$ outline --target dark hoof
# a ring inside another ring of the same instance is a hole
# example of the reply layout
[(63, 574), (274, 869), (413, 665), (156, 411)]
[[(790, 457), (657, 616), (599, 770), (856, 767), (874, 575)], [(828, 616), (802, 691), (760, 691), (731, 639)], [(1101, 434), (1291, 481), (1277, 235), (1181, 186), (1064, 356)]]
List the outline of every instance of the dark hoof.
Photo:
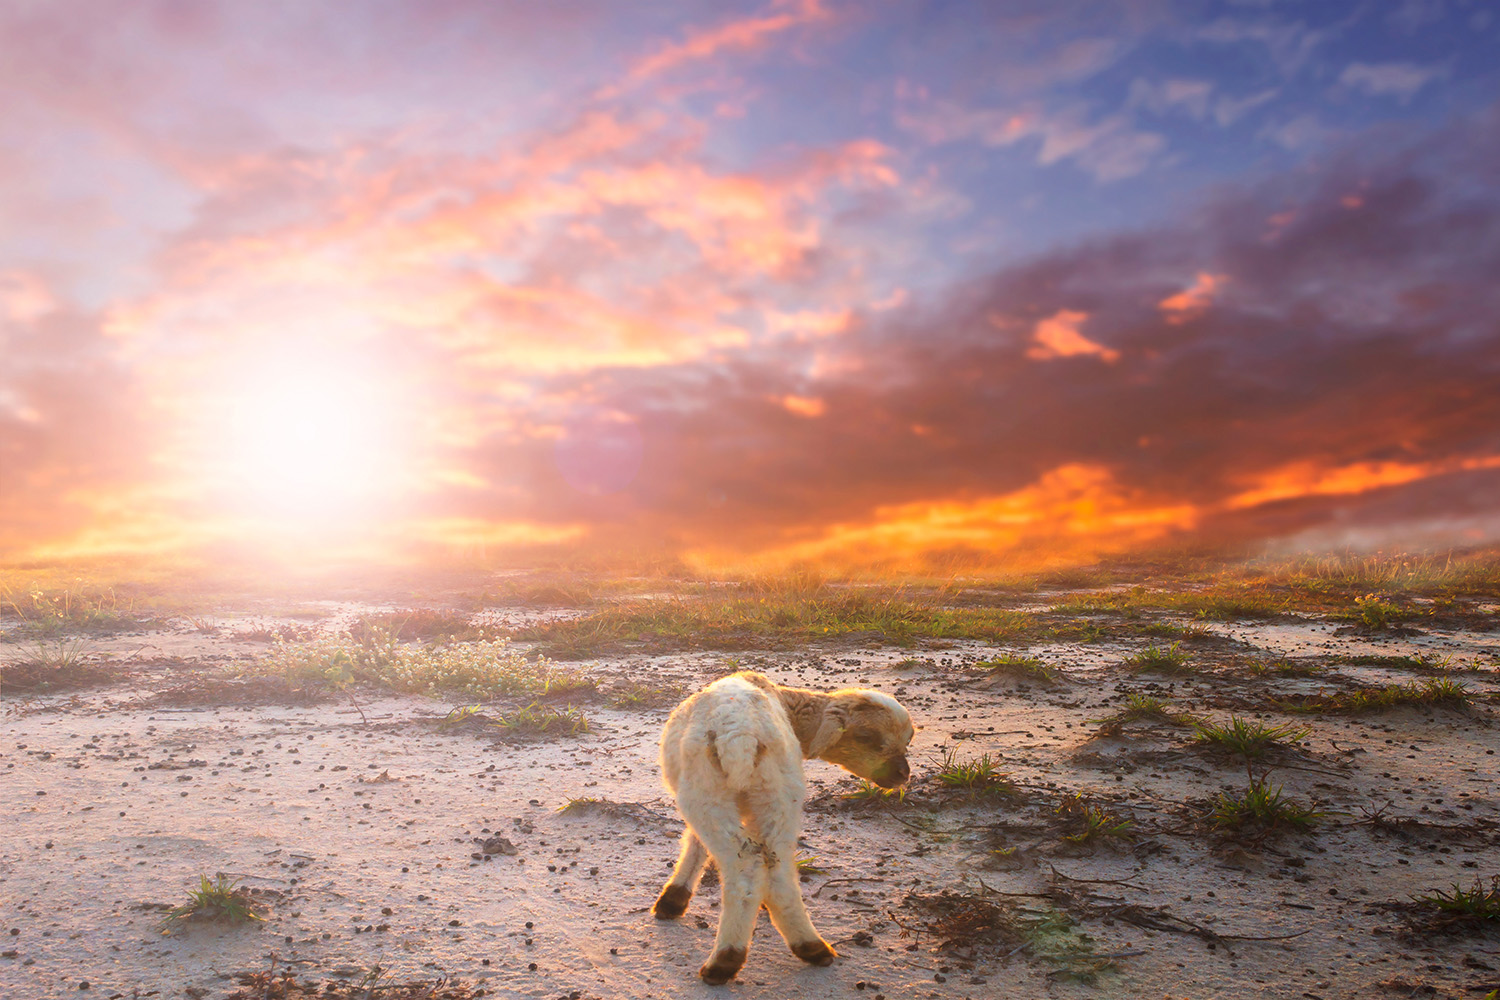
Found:
[(710, 985), (721, 985), (734, 978), (745, 962), (746, 954), (744, 949), (729, 947), (715, 953), (700, 970), (700, 976), (704, 982)]
[(653, 913), (657, 919), (673, 919), (679, 917), (685, 912), (692, 895), (691, 891), (683, 885), (668, 884), (662, 891), (653, 908)]
[(825, 942), (820, 939), (805, 942), (801, 942), (791, 946), (792, 952), (798, 957), (812, 965), (821, 966), (831, 965), (837, 953)]

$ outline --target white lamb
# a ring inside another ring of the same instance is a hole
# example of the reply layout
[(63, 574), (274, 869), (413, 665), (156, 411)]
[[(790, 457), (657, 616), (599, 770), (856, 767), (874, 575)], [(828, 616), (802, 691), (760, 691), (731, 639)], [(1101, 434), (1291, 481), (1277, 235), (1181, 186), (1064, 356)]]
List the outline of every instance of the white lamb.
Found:
[(779, 686), (757, 672), (741, 672), (712, 683), (680, 704), (667, 720), (660, 744), (664, 778), (686, 822), (679, 860), (652, 911), (658, 919), (673, 919), (684, 912), (710, 855), (716, 863), (722, 881), (722, 908), (714, 949), (699, 973), (705, 982), (716, 985), (732, 979), (743, 965), (761, 905), (796, 956), (814, 965), (830, 964), (836, 954), (814, 929), (801, 896), (794, 860), (806, 790), (802, 759), (825, 759), (888, 789), (901, 785), (911, 775), (905, 752), (914, 732), (907, 710), (887, 694), (863, 689), (845, 689), (827, 693)]

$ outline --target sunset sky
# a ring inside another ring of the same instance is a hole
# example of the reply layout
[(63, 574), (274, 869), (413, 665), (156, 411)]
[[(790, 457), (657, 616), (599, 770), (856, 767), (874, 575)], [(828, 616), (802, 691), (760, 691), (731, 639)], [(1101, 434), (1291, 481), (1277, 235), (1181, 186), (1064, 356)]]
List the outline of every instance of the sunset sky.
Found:
[(391, 557), (554, 552), (662, 554), (705, 566), (1058, 562), (1186, 540), (1308, 548), (1456, 546), (1500, 539), (1500, 6), (1483, 0), (1002, 2), (389, 2), (5, 0), (0, 23), (0, 560), (270, 551)]

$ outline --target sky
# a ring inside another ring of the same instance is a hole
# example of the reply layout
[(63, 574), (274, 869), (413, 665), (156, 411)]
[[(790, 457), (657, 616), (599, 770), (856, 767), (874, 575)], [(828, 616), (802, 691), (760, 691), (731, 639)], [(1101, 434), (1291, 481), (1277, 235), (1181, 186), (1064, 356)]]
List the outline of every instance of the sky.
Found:
[(911, 571), (935, 566), (1061, 564), (1153, 547), (1220, 543), (1284, 551), (1462, 546), (1500, 541), (1500, 6), (1488, 0), (1170, 0), (966, 2), (306, 2), (266, 0), (0, 1), (0, 516), (0, 562), (147, 555), (537, 559), (665, 558), (701, 567), (823, 565)]

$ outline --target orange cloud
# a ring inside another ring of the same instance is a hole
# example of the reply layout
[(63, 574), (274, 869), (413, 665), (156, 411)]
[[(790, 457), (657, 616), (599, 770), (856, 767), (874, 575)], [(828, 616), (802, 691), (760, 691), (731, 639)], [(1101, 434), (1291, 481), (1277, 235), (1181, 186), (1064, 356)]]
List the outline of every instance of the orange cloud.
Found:
[(1026, 356), (1034, 360), (1048, 360), (1065, 357), (1094, 355), (1109, 363), (1115, 363), (1120, 357), (1120, 353), (1116, 350), (1105, 347), (1083, 336), (1078, 328), (1089, 319), (1089, 313), (1063, 309), (1037, 323), (1033, 333), (1033, 344), (1026, 352)]
[(1157, 305), (1169, 324), (1179, 324), (1195, 318), (1205, 312), (1212, 303), (1214, 294), (1226, 279), (1224, 275), (1215, 275), (1205, 272), (1199, 272), (1191, 286), (1163, 300)]
[(1227, 499), (1222, 506), (1228, 510), (1240, 510), (1284, 500), (1317, 496), (1356, 495), (1380, 488), (1402, 485), (1456, 472), (1472, 472), (1500, 469), (1500, 456), (1482, 456), (1438, 462), (1361, 462), (1325, 468), (1312, 462), (1294, 463), (1262, 474), (1254, 486)]
[(820, 398), (788, 395), (781, 398), (779, 402), (787, 411), (797, 415), (809, 418), (821, 417), (826, 411), (826, 403)]
[(793, 9), (732, 21), (714, 28), (691, 32), (682, 41), (666, 45), (636, 63), (628, 72), (628, 81), (636, 83), (664, 73), (688, 63), (708, 60), (727, 50), (749, 50), (764, 44), (771, 36), (797, 26), (823, 19), (828, 15), (817, 0), (804, 0)]
[[(985, 563), (1036, 566), (1066, 564), (1106, 552), (1123, 550), (1161, 539), (1174, 532), (1193, 529), (1201, 514), (1192, 504), (1161, 502), (1120, 486), (1106, 468), (1084, 464), (1068, 464), (1049, 471), (1031, 485), (1009, 493), (969, 500), (942, 500), (878, 507), (868, 521), (833, 525), (820, 531), (814, 539), (766, 548), (747, 561), (772, 568), (806, 562), (853, 568), (913, 569), (949, 554), (964, 553)], [(746, 558), (721, 550), (702, 549), (688, 554), (689, 563), (712, 569), (746, 563)]]

